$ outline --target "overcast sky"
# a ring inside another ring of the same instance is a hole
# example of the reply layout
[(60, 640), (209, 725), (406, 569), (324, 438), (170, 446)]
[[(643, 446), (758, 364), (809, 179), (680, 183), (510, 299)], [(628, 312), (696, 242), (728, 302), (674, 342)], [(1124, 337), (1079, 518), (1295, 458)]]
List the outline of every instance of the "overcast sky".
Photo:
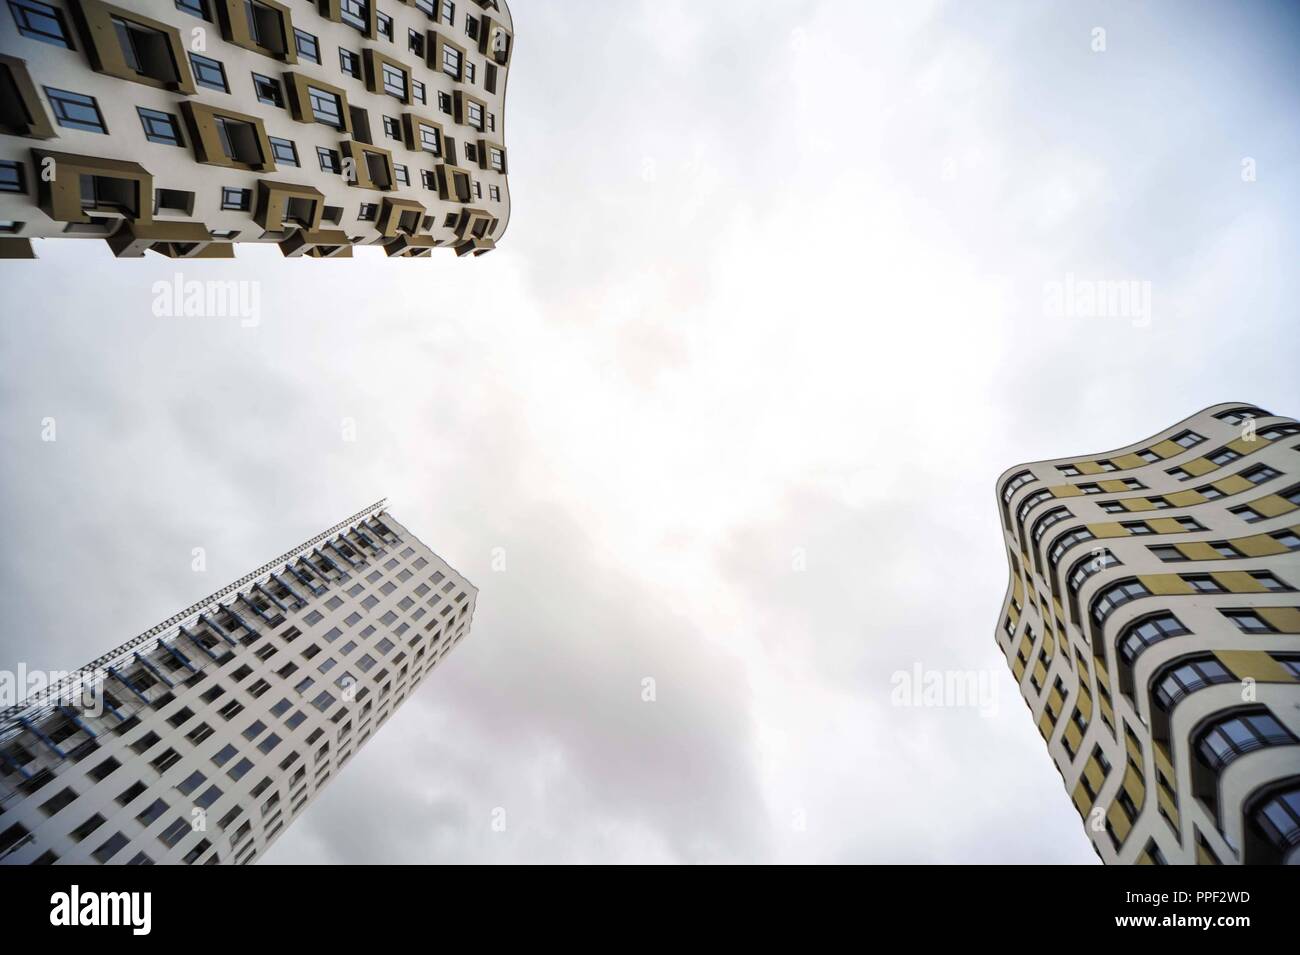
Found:
[[(992, 485), (1011, 464), (1129, 445), (1214, 402), (1241, 400), (1296, 416), (1300, 241), (1300, 15), (1287, 3), (928, 3), (513, 0), (517, 37), (505, 118), (514, 214), (500, 249), (478, 259), (391, 260), (365, 249), (350, 261), (285, 261), (276, 248), (239, 247), (235, 262), (115, 260), (103, 241), (37, 242), (38, 262), (0, 262), (1, 469), (10, 545), (0, 550), (4, 661), (48, 669), (77, 666), (385, 494), (398, 518), (481, 589), (472, 633), (276, 844), (266, 862), (756, 861), (1095, 862), (1083, 829), (994, 641), (1007, 573)], [(180, 272), (188, 279), (259, 281), (261, 320), (155, 317), (152, 284)], [(892, 706), (892, 674), (916, 668), (984, 674), (995, 706)], [(1125, 317), (1064, 315), (1048, 307), (1053, 283), (1130, 279), (1150, 291), (1150, 311)], [(192, 547), (207, 551), (207, 573), (191, 571)], [(56, 419), (57, 441), (41, 441), (44, 418)]]

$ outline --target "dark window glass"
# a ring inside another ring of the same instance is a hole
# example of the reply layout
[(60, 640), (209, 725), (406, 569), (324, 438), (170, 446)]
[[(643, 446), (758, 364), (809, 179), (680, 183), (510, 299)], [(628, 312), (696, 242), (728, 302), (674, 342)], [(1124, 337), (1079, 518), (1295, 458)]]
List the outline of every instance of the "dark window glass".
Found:
[(45, 91), (53, 109), (56, 120), (60, 125), (70, 128), (107, 134), (108, 130), (96, 101), (93, 97), (69, 91), (45, 87)]
[(318, 40), (315, 36), (295, 28), (294, 32), (297, 50), (299, 55), (317, 64), (321, 63)]
[(258, 100), (264, 103), (282, 108), (284, 107), (284, 95), (279, 81), (260, 74), (253, 73), (252, 77), (255, 90)]
[(190, 57), (196, 83), (202, 86), (225, 92), (229, 92), (224, 66), (217, 60), (191, 52)]
[(273, 156), (277, 163), (281, 163), (296, 166), (300, 165), (295, 144), (290, 140), (273, 137), (269, 137)]
[(9, 0), (9, 6), (20, 35), (69, 49), (74, 49), (61, 11), (49, 4), (35, 0)]
[(6, 160), (0, 162), (0, 192), (26, 193), (25, 182), (24, 166), (18, 161)]
[(151, 142), (183, 147), (184, 143), (177, 118), (169, 113), (137, 106), (137, 111), (140, 116), (146, 137)]

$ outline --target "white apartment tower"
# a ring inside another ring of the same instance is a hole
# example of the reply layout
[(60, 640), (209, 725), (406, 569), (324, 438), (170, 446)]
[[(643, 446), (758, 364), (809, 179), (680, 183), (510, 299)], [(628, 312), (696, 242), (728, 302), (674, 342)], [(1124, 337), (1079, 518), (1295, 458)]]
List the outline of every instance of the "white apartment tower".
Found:
[(477, 590), (393, 518), (378, 502), (0, 713), (0, 864), (245, 864), (257, 859), (470, 629)]
[(1107, 863), (1268, 864), (1300, 862), (1300, 457), (1300, 423), (1251, 405), (1234, 403), (1213, 406), (1137, 444), (1106, 453), (1039, 462), (1010, 469), (998, 481), (998, 501), (1011, 577), (996, 637), (1098, 856)]
[(176, 258), (230, 258), (236, 243), (275, 244), (286, 256), (349, 257), (357, 245), (377, 246), (390, 256), (423, 257), (439, 246), (475, 256), (494, 248), (510, 219), (503, 107), (513, 44), (513, 21), (504, 0), (5, 0), (0, 15), (0, 258), (33, 257), (33, 238), (103, 239), (116, 256), (137, 257), (149, 252)]

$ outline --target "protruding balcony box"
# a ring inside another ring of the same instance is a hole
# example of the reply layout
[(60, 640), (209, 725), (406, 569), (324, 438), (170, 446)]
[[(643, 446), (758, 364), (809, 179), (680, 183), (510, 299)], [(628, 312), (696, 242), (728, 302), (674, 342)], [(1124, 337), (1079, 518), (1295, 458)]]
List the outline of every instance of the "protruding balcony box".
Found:
[[(93, 70), (113, 77), (192, 96), (196, 91), (185, 47), (177, 28), (139, 13), (98, 0), (75, 0), (70, 6), (83, 40), (84, 49)], [(135, 62), (128, 62), (128, 51), (124, 48), (115, 19), (139, 27), (129, 55)]]
[(36, 258), (30, 239), (22, 237), (2, 237), (0, 241), (0, 259), (32, 259)]
[[(341, 6), (341, 0), (316, 0), (320, 16), (334, 22), (342, 23)], [(375, 0), (369, 0), (366, 6), (367, 18), (363, 35), (368, 39), (374, 40), (378, 38), (377, 17), (377, 5)]]
[(391, 95), (385, 88), (382, 66), (386, 64), (400, 71), (405, 79), (405, 96), (393, 98), (406, 105), (411, 104), (412, 82), (413, 78), (411, 69), (399, 60), (370, 48), (363, 48), (363, 73), (367, 90), (378, 95)]
[(501, 66), (508, 66), (509, 60), (513, 45), (513, 36), (503, 23), (488, 16), (480, 18), (479, 35), (479, 51)]
[(255, 222), (268, 232), (279, 232), (294, 228), (311, 232), (319, 230), (324, 206), (324, 195), (312, 186), (263, 179), (259, 181), (256, 207), (253, 216)]
[(489, 238), (475, 238), (455, 245), (455, 250), (458, 257), (466, 255), (471, 253), (476, 256), (481, 255), (495, 248), (495, 243), (493, 239)]
[(345, 90), (327, 83), (313, 76), (292, 72), (285, 72), (283, 76), (290, 115), (298, 122), (313, 124), (318, 122), (311, 104), (309, 87), (314, 87), (323, 92), (336, 96), (338, 100), (341, 126), (335, 127), (329, 123), (329, 128), (338, 128), (343, 135), (352, 136), (351, 114)]
[(492, 236), (496, 229), (499, 220), (484, 209), (468, 208), (461, 211), (455, 230), (460, 241), (455, 244), (455, 251), (458, 256), (469, 254), (480, 255), (496, 247)]
[(15, 57), (0, 55), (0, 133), (39, 139), (52, 139), (58, 137), (27, 69), (25, 61)]
[(422, 203), (413, 200), (384, 197), (380, 214), (376, 223), (377, 228), (384, 237), (393, 237), (399, 234), (413, 236), (419, 233), (422, 220), (426, 213), (426, 208)]
[(431, 235), (413, 235), (401, 234), (384, 244), (384, 250), (389, 257), (429, 257), (433, 248), (437, 245), (437, 241)]
[[(114, 214), (136, 222), (147, 223), (152, 221), (153, 178), (149, 172), (135, 162), (34, 149), (32, 155), (37, 171), (38, 205), (50, 218), (62, 223), (90, 223), (92, 219), (85, 209), (84, 189), (89, 188), (97, 206), (94, 210), (97, 215)], [(52, 171), (50, 177), (42, 174), (45, 169)]]
[(382, 191), (392, 191), (395, 187), (396, 176), (391, 154), (387, 149), (353, 140), (349, 140), (341, 143), (341, 151), (344, 157), (352, 160), (355, 177), (349, 184), (357, 187)]
[(426, 64), (433, 72), (451, 76), (443, 70), (444, 54), (445, 49), (452, 49), (459, 53), (460, 73), (456, 80), (463, 82), (467, 57), (466, 48), (454, 42), (442, 32), (430, 29), (426, 34)]
[(445, 201), (457, 201), (463, 203), (471, 202), (471, 177), (467, 170), (444, 163), (435, 167), (436, 179), (440, 198)]
[[(251, 171), (271, 171), (276, 169), (270, 144), (261, 118), (193, 101), (185, 101), (179, 104), (189, 130), (197, 161), (207, 164)], [(224, 137), (218, 120), (228, 121), (238, 126), (227, 125)]]
[[(406, 149), (418, 152), (426, 152), (436, 156), (442, 156), (444, 152), (444, 131), (441, 123), (417, 114), (407, 112), (402, 114), (401, 121), (401, 129), (403, 137), (403, 144)], [(434, 129), (437, 134), (438, 151), (436, 153), (426, 148), (420, 134), (421, 125)]]
[(352, 248), (346, 233), (340, 230), (310, 230), (300, 229), (278, 243), (283, 254), (287, 257), (311, 256), (317, 258), (325, 258), (352, 257)]
[(296, 44), (291, 14), (288, 7), (273, 0), (257, 0), (250, 4), (248, 0), (213, 0), (223, 37), (229, 42), (288, 64), (297, 64)]
[(495, 231), (498, 220), (490, 213), (485, 210), (477, 208), (467, 208), (462, 210), (455, 228), (456, 235), (463, 239), (482, 239), (490, 237)]
[[(453, 95), (453, 115), (456, 122), (481, 132), (486, 129), (487, 102), (462, 90), (454, 90)], [(469, 114), (469, 104), (477, 105), (479, 109), (480, 123), (476, 124), (471, 121)]]
[(107, 241), (116, 257), (140, 257), (150, 250), (171, 258), (233, 258), (233, 246), (228, 243), (216, 241), (203, 223), (195, 221), (155, 221), (147, 223), (133, 222), (124, 223)]
[[(508, 173), (508, 160), (505, 146), (499, 142), (480, 138), (477, 142), (478, 164), (482, 170), (494, 170), (504, 175)], [(501, 155), (501, 165), (499, 169), (491, 163), (492, 150), (498, 151)]]

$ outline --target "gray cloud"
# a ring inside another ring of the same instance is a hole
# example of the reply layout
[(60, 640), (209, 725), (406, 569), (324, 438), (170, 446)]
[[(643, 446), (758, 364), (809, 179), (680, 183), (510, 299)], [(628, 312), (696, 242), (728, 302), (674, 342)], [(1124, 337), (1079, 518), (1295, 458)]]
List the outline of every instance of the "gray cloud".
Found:
[[(38, 263), (0, 262), (5, 321), (0, 327), (0, 472), (14, 545), (0, 552), (4, 658), (49, 668), (76, 666), (385, 493), (403, 521), (482, 588), (473, 633), (279, 841), (267, 861), (1092, 861), (1093, 855), (992, 640), (1006, 573), (991, 486), (1013, 462), (1119, 447), (1215, 401), (1240, 399), (1294, 414), (1297, 184), (1284, 171), (1295, 151), (1293, 39), (1283, 8), (1105, 4), (1085, 12), (1013, 4), (993, 19), (966, 4), (877, 5), (748, 3), (565, 4), (563, 11), (517, 0), (518, 44), (507, 110), (514, 216), (502, 248), (481, 259), (295, 261), (244, 246), (234, 262), (115, 261), (101, 242), (41, 242)], [(1151, 281), (1151, 324), (1045, 317), (1043, 285), (1069, 274)], [(181, 270), (188, 277), (261, 282), (263, 323), (153, 317), (151, 286)], [(890, 677), (916, 664), (996, 675), (999, 712), (890, 706)], [(1108, 53), (1086, 51), (1094, 17), (1108, 27)], [(1241, 183), (1239, 160), (1257, 157), (1260, 181)], [(206, 548), (208, 572), (191, 571), (191, 548)], [(39, 440), (44, 417), (57, 419), (58, 441)], [(656, 679), (657, 702), (641, 702), (642, 678)]]

